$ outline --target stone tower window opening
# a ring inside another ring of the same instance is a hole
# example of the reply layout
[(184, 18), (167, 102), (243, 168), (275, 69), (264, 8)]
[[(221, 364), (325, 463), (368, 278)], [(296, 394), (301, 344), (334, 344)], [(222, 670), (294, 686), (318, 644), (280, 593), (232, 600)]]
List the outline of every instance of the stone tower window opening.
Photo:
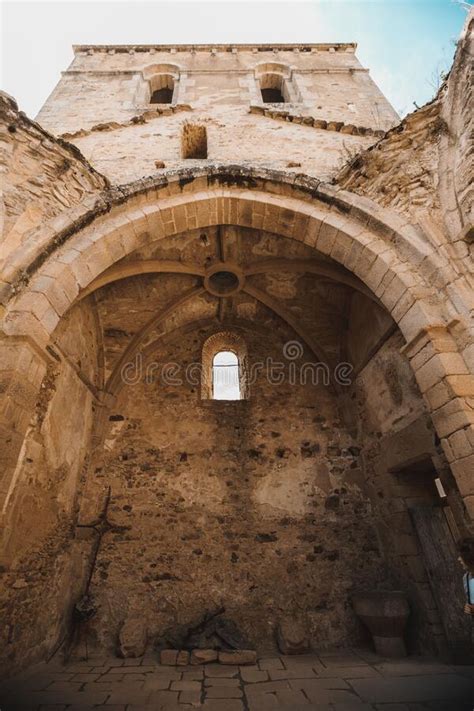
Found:
[(213, 357), (212, 374), (212, 394), (214, 400), (241, 400), (240, 388), (239, 364), (237, 355), (231, 351), (220, 351)]
[(260, 88), (262, 99), (264, 103), (286, 103), (289, 99), (284, 77), (282, 75), (274, 73), (265, 73), (260, 78)]
[(281, 103), (302, 105), (303, 101), (294, 70), (290, 65), (275, 61), (271, 62), (262, 62), (256, 65), (254, 69), (255, 91), (256, 98), (264, 104), (281, 104)]
[(170, 74), (159, 74), (150, 78), (149, 82), (150, 92), (149, 104), (172, 104), (175, 90), (175, 78)]
[(228, 331), (214, 333), (204, 342), (202, 353), (201, 398), (205, 400), (219, 400), (234, 401), (248, 399), (249, 394), (248, 383), (248, 360), (246, 343), (242, 337), (236, 333)]
[(186, 120), (183, 124), (181, 135), (181, 155), (183, 159), (206, 159), (208, 155), (207, 129), (204, 125), (192, 123)]

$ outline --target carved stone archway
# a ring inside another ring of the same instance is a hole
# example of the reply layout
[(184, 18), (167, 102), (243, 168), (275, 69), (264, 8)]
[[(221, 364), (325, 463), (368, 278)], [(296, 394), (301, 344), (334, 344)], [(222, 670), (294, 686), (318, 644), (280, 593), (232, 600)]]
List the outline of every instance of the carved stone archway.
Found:
[(390, 313), (406, 340), (405, 348), (467, 508), (474, 511), (474, 485), (472, 478), (474, 415), (470, 402), (474, 394), (474, 380), (463, 357), (463, 349), (468, 347), (466, 316), (469, 310), (462, 279), (425, 234), (389, 210), (382, 209), (369, 200), (321, 183), (318, 179), (238, 166), (210, 166), (182, 172), (168, 172), (153, 178), (106, 191), (92, 206), (83, 206), (34, 230), (20, 248), (12, 253), (2, 293), (4, 306), (2, 348), (11, 383), (18, 382), (29, 395), (5, 410), (2, 426), (6, 435), (5, 472), (1, 487), (3, 499), (7, 493), (44, 373), (52, 357), (50, 339), (62, 317), (90, 286), (129, 254), (164, 237), (214, 225), (225, 224), (259, 229), (301, 242), (338, 263), (344, 274), (357, 278)]

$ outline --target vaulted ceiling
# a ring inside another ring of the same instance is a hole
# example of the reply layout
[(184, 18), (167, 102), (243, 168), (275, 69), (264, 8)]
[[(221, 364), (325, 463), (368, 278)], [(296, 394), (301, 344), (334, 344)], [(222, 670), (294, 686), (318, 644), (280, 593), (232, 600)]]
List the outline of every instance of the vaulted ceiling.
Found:
[(377, 315), (379, 338), (390, 331), (392, 323), (359, 280), (327, 257), (317, 254), (308, 245), (261, 231), (231, 226), (220, 226), (185, 233), (154, 242), (117, 263), (94, 282), (82, 297), (95, 300), (102, 334), (106, 390), (115, 391), (123, 364), (132, 360), (138, 352), (150, 354), (162, 338), (169, 334), (204, 323), (215, 322), (217, 327), (253, 323), (259, 328), (283, 328), (286, 334), (302, 342), (317, 360), (333, 365), (348, 358), (351, 313), (356, 293), (358, 308)]

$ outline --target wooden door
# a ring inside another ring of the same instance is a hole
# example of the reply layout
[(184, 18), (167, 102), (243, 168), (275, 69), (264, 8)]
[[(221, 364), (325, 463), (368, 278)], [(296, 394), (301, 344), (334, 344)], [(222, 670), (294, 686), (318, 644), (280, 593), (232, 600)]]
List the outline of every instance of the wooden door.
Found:
[(444, 628), (448, 645), (448, 653), (452, 662), (465, 663), (472, 659), (471, 633), (472, 621), (463, 611), (465, 600), (462, 577), (464, 572), (458, 561), (458, 553), (445, 514), (443, 507), (434, 505), (416, 505), (409, 509), (420, 543), (426, 569), (433, 595), (437, 604)]

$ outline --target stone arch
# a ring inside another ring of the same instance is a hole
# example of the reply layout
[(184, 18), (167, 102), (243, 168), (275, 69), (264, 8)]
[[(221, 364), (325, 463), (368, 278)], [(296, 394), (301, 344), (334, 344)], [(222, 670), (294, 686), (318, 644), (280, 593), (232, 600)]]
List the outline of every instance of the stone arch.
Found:
[[(255, 78), (258, 89), (263, 101), (267, 103), (272, 103), (272, 101), (291, 103), (297, 100), (297, 93), (291, 68), (285, 64), (277, 62), (267, 62), (258, 64), (255, 68)], [(281, 98), (279, 99), (264, 98), (264, 91), (272, 93), (279, 93)]]
[[(178, 87), (180, 76), (180, 68), (177, 64), (167, 63), (155, 63), (144, 68), (141, 73), (146, 90), (144, 99), (146, 103), (176, 103), (178, 91)], [(171, 94), (171, 99), (166, 101), (151, 100), (156, 91), (168, 89)]]
[(224, 350), (233, 352), (237, 356), (239, 367), (239, 380), (241, 399), (243, 400), (249, 398), (248, 367), (248, 355), (246, 343), (242, 336), (232, 331), (221, 331), (210, 336), (204, 343), (202, 349), (201, 370), (201, 398), (205, 400), (213, 399), (213, 359), (217, 353)]
[(179, 65), (174, 63), (156, 63), (146, 66), (142, 71), (142, 75), (145, 80), (148, 80), (152, 77), (158, 74), (170, 74), (176, 77), (178, 77), (181, 69)]
[[(470, 403), (474, 394), (474, 377), (470, 375), (456, 338), (468, 308), (455, 283), (459, 276), (419, 229), (407, 224), (397, 215), (367, 200), (307, 177), (237, 166), (210, 166), (182, 172), (170, 172), (120, 188), (113, 188), (96, 200), (93, 207), (84, 206), (80, 215), (76, 209), (72, 220), (62, 217), (59, 230), (53, 223), (35, 231), (12, 257), (8, 286), (4, 290), (9, 296), (3, 321), (4, 334), (15, 339), (44, 364), (50, 357), (46, 350), (59, 320), (85, 289), (104, 272), (129, 254), (152, 241), (193, 229), (221, 224), (231, 224), (265, 230), (289, 239), (300, 240), (331, 259), (360, 280), (390, 313), (406, 340), (405, 351), (410, 360), (447, 456), (469, 509), (474, 511), (474, 486), (471, 476), (473, 457), (474, 412)], [(14, 428), (17, 436), (21, 428)]]
[(289, 65), (284, 63), (278, 62), (261, 62), (256, 65), (254, 70), (257, 77), (261, 76), (262, 74), (269, 73), (278, 73), (286, 77), (289, 77), (291, 73), (291, 69)]
[[(421, 323), (432, 324), (435, 312), (438, 325), (447, 321), (441, 314), (442, 306), (436, 296), (436, 284), (430, 285), (428, 278), (439, 265), (435, 254), (429, 254), (422, 240), (414, 238), (410, 231), (396, 230), (396, 217), (388, 213), (386, 222), (366, 209), (366, 200), (356, 199), (350, 194), (343, 195), (316, 193), (311, 200), (302, 200), (298, 190), (290, 189), (289, 196), (252, 188), (245, 190), (211, 184), (205, 189), (196, 181), (196, 191), (181, 189), (178, 174), (173, 186), (176, 190), (172, 196), (166, 187), (163, 196), (152, 190), (133, 190), (125, 202), (122, 196), (106, 214), (96, 213), (83, 229), (66, 229), (66, 238), (57, 234), (39, 255), (25, 269), (32, 272), (28, 288), (22, 288), (25, 268), (12, 277), (12, 290), (19, 292), (10, 302), (5, 320), (7, 333), (19, 333), (23, 322), (26, 333), (37, 336), (38, 342), (45, 344), (60, 318), (80, 294), (93, 280), (130, 253), (155, 240), (191, 229), (207, 227), (221, 223), (261, 229), (301, 241), (335, 261), (362, 281), (392, 315), (408, 341), (415, 333), (405, 316), (413, 306), (424, 306), (417, 310)], [(62, 287), (63, 297), (58, 294), (54, 281)], [(408, 262), (411, 255), (415, 264)], [(354, 210), (354, 201), (360, 209)]]

